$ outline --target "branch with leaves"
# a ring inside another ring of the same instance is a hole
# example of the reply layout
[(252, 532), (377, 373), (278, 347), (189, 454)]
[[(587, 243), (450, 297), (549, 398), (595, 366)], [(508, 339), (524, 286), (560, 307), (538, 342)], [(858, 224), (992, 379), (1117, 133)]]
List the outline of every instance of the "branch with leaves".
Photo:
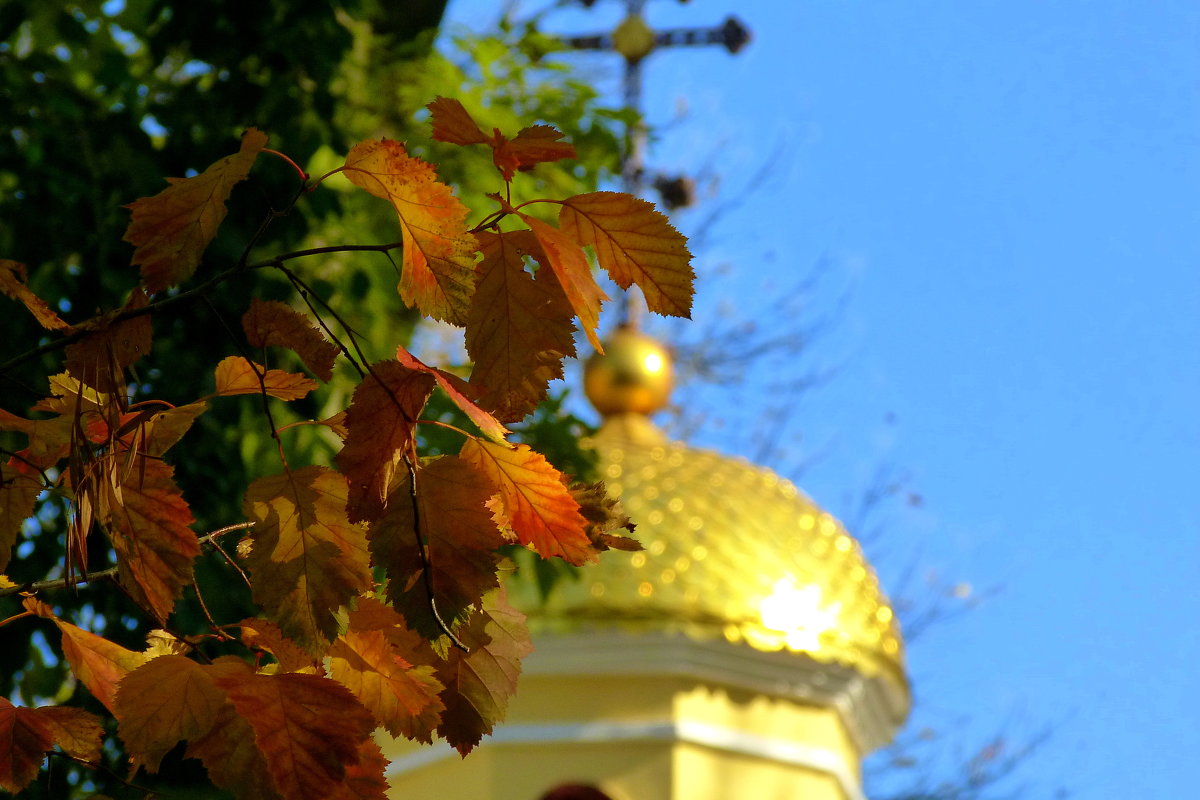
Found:
[[(429, 105), (435, 140), (491, 148), (500, 179), (495, 211), (472, 227), (466, 208), (427, 162), (388, 139), (358, 143), (337, 170), (312, 181), (259, 130), (246, 131), (238, 152), (133, 204), (126, 234), (140, 276), (123, 308), (71, 325), (29, 287), (24, 264), (0, 259), (0, 292), (24, 305), (46, 332), (0, 370), (62, 350), (64, 370), (48, 377), (48, 393), (29, 409), (0, 409), (0, 431), (22, 440), (0, 464), (0, 571), (0, 593), (23, 595), (22, 617), (55, 627), (62, 635), (62, 656), (79, 682), (112, 717), (133, 771), (153, 774), (179, 742), (207, 768), (211, 782), (242, 798), (383, 798), (386, 785), (374, 728), (427, 743), (440, 736), (466, 755), (502, 716), (530, 644), (522, 616), (506, 603), (500, 581), (503, 548), (517, 544), (543, 557), (582, 566), (610, 547), (638, 547), (612, 531), (633, 526), (594, 486), (583, 490), (527, 445), (510, 443), (508, 426), (536, 408), (574, 350), (575, 319), (594, 345), (604, 294), (592, 274), (595, 262), (623, 288), (640, 287), (652, 311), (685, 317), (690, 311), (693, 275), (686, 241), (649, 202), (604, 191), (512, 205), (511, 185), (519, 172), (576, 155), (557, 129), (537, 124), (514, 135), (486, 134), (457, 101), (440, 97)], [(197, 281), (233, 191), (265, 153), (283, 158), (302, 176), (294, 200), (300, 203), (335, 173), (392, 206), (401, 228), (398, 243), (333, 245), (251, 259), (258, 237), (246, 243), (238, 262)], [(425, 316), (463, 328), (473, 368), (468, 379), (421, 361), (396, 341), (392, 358), (372, 362), (337, 308), (289, 263), (353, 250), (400, 254), (399, 298)], [(279, 454), (279, 472), (259, 476), (245, 489), (237, 522), (200, 537), (192, 509), (174, 477), (175, 448), (211, 405), (242, 395), (255, 395)], [(250, 298), (235, 350), (215, 364), (183, 405), (145, 396), (153, 386), (131, 378), (133, 365), (152, 356), (155, 323), (175, 304), (239, 289), (258, 270), (275, 270), (297, 290), (301, 304)], [(34, 781), (47, 751), (100, 769), (103, 718), (77, 705), (22, 708), (0, 699), (0, 737), (12, 745), (0, 762), (0, 788), (17, 793)], [(159, 631), (141, 652), (129, 649), (60, 616), (49, 602), (55, 592), (99, 579), (125, 593)], [(327, 463), (289, 464), (285, 441), (297, 424), (276, 425), (276, 404), (302, 401), (333, 380), (340, 361), (349, 364), (357, 385), (338, 414), (305, 422), (325, 428), (339, 444)], [(48, 501), (68, 507), (67, 560), (49, 575), (29, 575), (16, 544)], [(258, 613), (245, 619), (213, 619), (196, 564), (204, 544), (212, 544), (247, 586)], [(422, 456), (415, 431), (422, 425), (447, 423), (423, 418), (433, 393), (441, 392), (471, 423), (457, 455)], [(192, 586), (210, 629), (180, 632), (171, 627), (177, 601)], [(270, 355), (289, 350), (309, 374), (271, 367)], [(235, 531), (242, 537), (235, 549), (216, 540)]]

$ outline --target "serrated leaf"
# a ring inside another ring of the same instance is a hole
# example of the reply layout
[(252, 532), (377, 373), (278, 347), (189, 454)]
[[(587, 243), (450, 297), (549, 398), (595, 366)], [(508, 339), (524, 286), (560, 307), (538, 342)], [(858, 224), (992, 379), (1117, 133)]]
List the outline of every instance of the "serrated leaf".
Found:
[(265, 650), (275, 657), (282, 671), (287, 672), (309, 670), (316, 664), (315, 660), (298, 645), (286, 637), (275, 623), (261, 618), (249, 618), (238, 623), (241, 630), (241, 639), (247, 646)]
[(433, 676), (433, 668), (426, 666), (415, 666), (404, 660), (402, 653), (389, 638), (387, 629), (375, 627), (381, 609), (389, 612), (394, 619), (392, 627), (404, 627), (404, 619), (382, 604), (364, 599), (375, 606), (370, 612), (350, 612), (348, 631), (338, 638), (330, 649), (330, 675), (348, 688), (393, 736), (403, 736), (429, 743), (444, 706), (438, 696), (444, 687)]
[(499, 234), (484, 232), (476, 235), (484, 258), (478, 266), (479, 280), (472, 302), (465, 337), (467, 351), (474, 365), (470, 384), (479, 387), (479, 403), (490, 409), (501, 421), (517, 421), (533, 411), (546, 396), (549, 381), (563, 377), (562, 359), (576, 354), (573, 338), (573, 311), (560, 285), (547, 270), (539, 272), (536, 279), (524, 269), (523, 258), (528, 255), (544, 263), (545, 255), (531, 230)]
[(99, 761), (104, 727), (99, 717), (82, 709), (62, 706), (50, 706), (34, 709), (56, 745), (66, 753), (76, 758), (91, 762)]
[(383, 568), (388, 576), (387, 597), (394, 607), (404, 615), (412, 629), (433, 640), (442, 634), (433, 616), (415, 529), (418, 520), (430, 571), (429, 578), (438, 614), (451, 628), (462, 622), (483, 594), (497, 585), (498, 548), (506, 542), (486, 505), (493, 492), (487, 476), (459, 457), (442, 456), (419, 466), (416, 471), (416, 516), (413, 509), (410, 479), (400, 480), (386, 512), (370, 530), (372, 563)]
[(0, 259), (0, 293), (21, 302), (44, 329), (55, 331), (61, 331), (71, 327), (64, 321), (39, 297), (27, 287), (27, 269), (25, 264), (5, 259)]
[(373, 739), (368, 739), (360, 745), (358, 762), (347, 767), (343, 785), (330, 796), (329, 800), (387, 800), (388, 781), (385, 776), (385, 771), (389, 763), (379, 746)]
[(474, 282), (475, 241), (466, 228), (467, 208), (454, 196), (450, 187), (438, 181), (429, 163), (408, 155), (400, 142), (384, 139), (357, 144), (348, 154), (343, 172), (348, 179), (371, 194), (389, 201), (398, 215), (402, 232), (403, 268), (399, 289), (402, 299), (426, 315), (460, 326), (465, 324)]
[(243, 328), (251, 345), (255, 347), (280, 346), (291, 349), (299, 355), (305, 366), (326, 383), (332, 379), (334, 363), (340, 351), (335, 344), (326, 339), (321, 330), (312, 324), (309, 318), (285, 304), (277, 301), (265, 301), (255, 298), (242, 319)]
[(520, 214), (521, 219), (529, 225), (541, 246), (545, 259), (544, 264), (552, 270), (573, 310), (580, 320), (581, 328), (594, 348), (602, 354), (603, 350), (597, 334), (601, 305), (608, 297), (597, 283), (581, 244), (561, 230), (527, 214)]
[(135, 766), (143, 766), (149, 773), (156, 773), (163, 757), (179, 742), (200, 737), (212, 727), (225, 700), (225, 693), (214, 684), (210, 672), (199, 664), (181, 655), (165, 655), (151, 660), (126, 676), (117, 689), (115, 715), (119, 724), (119, 734)]
[(207, 733), (189, 742), (185, 753), (186, 757), (199, 759), (204, 765), (213, 784), (231, 792), (240, 800), (281, 800), (268, 771), (266, 760), (256, 745), (254, 731), (247, 720), (238, 714), (232, 703), (226, 701), (219, 709), (217, 717)]
[(166, 621), (183, 586), (192, 582), (194, 558), (200, 554), (199, 540), (190, 527), (194, 520), (188, 505), (174, 481), (172, 467), (160, 459), (140, 457), (118, 490), (107, 482), (103, 485), (104, 499), (97, 513), (116, 551), (121, 584), (162, 622)]
[(152, 327), (149, 314), (121, 320), (116, 320), (117, 314), (145, 307), (149, 301), (147, 294), (140, 289), (134, 291), (124, 308), (89, 321), (76, 330), (87, 331), (86, 335), (66, 347), (66, 367), (69, 373), (87, 385), (105, 393), (122, 392), (125, 385), (124, 370), (151, 351)]
[(460, 637), (468, 647), (468, 653), (452, 648), (446, 661), (437, 668), (436, 675), (446, 687), (441, 696), (447, 708), (438, 732), (465, 757), (506, 713), (508, 701), (515, 692), (522, 659), (532, 651), (524, 616), (507, 604), (501, 589), (488, 597), (483, 610), (476, 611)]
[(397, 346), (397, 360), (405, 367), (430, 375), (456, 406), (488, 437), (501, 443), (509, 432), (493, 415), (479, 406), (471, 397), (475, 392), (474, 388), (461, 378), (441, 369), (430, 367), (422, 362), (410, 353), (402, 346)]
[(9, 562), (12, 550), (22, 530), (25, 520), (32, 516), (37, 498), (43, 489), (42, 481), (39, 473), (19, 459), (15, 457), (0, 465), (0, 570), (5, 569)]
[(572, 144), (563, 140), (564, 134), (551, 126), (545, 125), (536, 125), (522, 129), (515, 138), (510, 140), (498, 135), (493, 139), (493, 160), (507, 182), (512, 179), (515, 170), (527, 170), (540, 163), (556, 161), (566, 158), (576, 158), (576, 151)]
[(187, 432), (200, 414), (204, 413), (208, 407), (204, 401), (197, 401), (189, 404), (157, 412), (150, 417), (146, 424), (145, 440), (142, 449), (145, 454), (152, 457), (159, 457), (176, 444)]
[(267, 143), (267, 135), (251, 127), (243, 136), (239, 152), (216, 162), (195, 177), (168, 179), (169, 187), (153, 197), (141, 198), (125, 207), (132, 211), (132, 217), (123, 239), (136, 247), (131, 263), (141, 266), (142, 282), (147, 292), (153, 294), (185, 281), (193, 274), (227, 212), (225, 204), (234, 185), (246, 178), (257, 157)]
[(383, 511), (389, 486), (400, 458), (412, 442), (414, 425), (432, 391), (434, 380), (430, 375), (406, 367), (393, 359), (372, 365), (369, 373), (356, 388), (345, 418), (347, 434), (344, 447), (335, 458), (338, 467), (350, 482), (349, 511), (351, 521), (376, 519)]
[(557, 556), (576, 566), (596, 560), (596, 553), (586, 533), (586, 521), (580, 512), (579, 505), (564, 484), (562, 474), (540, 454), (523, 444), (510, 449), (481, 439), (471, 438), (463, 446), (460, 456), (486, 476), (499, 494), (503, 516), (517, 539), (546, 558)]
[(215, 370), (216, 396), (228, 396), (244, 394), (255, 394), (265, 391), (270, 396), (287, 401), (303, 398), (319, 386), (316, 382), (304, 375), (273, 369), (267, 369), (240, 356), (229, 356), (218, 363)]
[(337, 631), (336, 610), (371, 584), (364, 530), (349, 521), (346, 515), (347, 484), (343, 476), (325, 467), (312, 466), (255, 481), (247, 491), (242, 510), (249, 520), (256, 522), (249, 535), (253, 543), (246, 561), (253, 577), (253, 597), (279, 625), (283, 632), (311, 653), (317, 654), (333, 639)]
[(489, 138), (472, 118), (460, 101), (439, 96), (425, 106), (431, 111), (432, 136), (435, 140), (458, 145), (485, 144), (489, 142)]
[(605, 485), (602, 481), (588, 484), (578, 483), (570, 485), (570, 493), (579, 504), (581, 513), (587, 522), (586, 529), (587, 535), (593, 546), (598, 551), (613, 549), (628, 551), (639, 551), (644, 549), (640, 542), (617, 532), (623, 530), (632, 533), (636, 526), (621, 506), (618, 500), (608, 495)]
[(687, 241), (651, 203), (628, 194), (612, 192), (594, 192), (575, 196), (562, 201), (559, 220), (561, 230), (580, 244), (592, 247), (598, 262), (621, 288), (627, 289), (634, 283), (642, 289), (648, 308), (657, 313), (688, 318), (691, 310), (694, 278)]
[(335, 681), (321, 676), (292, 673), (269, 675), (255, 674), (245, 663), (223, 659), (211, 668), (216, 685), (224, 690), (237, 712), (253, 729), (256, 746), (261, 753), (275, 788), (285, 800), (310, 800), (315, 797), (333, 796), (347, 787), (348, 770), (361, 762), (363, 744), (368, 740), (375, 725), (370, 715), (346, 688)]
[(60, 619), (54, 618), (55, 623), (62, 633), (62, 649), (72, 672), (103, 705), (115, 714), (115, 697), (118, 684), (126, 675), (146, 662), (146, 655), (130, 650)]
[(90, 761), (98, 758), (103, 727), (97, 717), (81, 709), (55, 706), (34, 708), (15, 706), (5, 698), (0, 697), (0, 788), (13, 793), (21, 792), (37, 777), (44, 755), (56, 745), (72, 756)]

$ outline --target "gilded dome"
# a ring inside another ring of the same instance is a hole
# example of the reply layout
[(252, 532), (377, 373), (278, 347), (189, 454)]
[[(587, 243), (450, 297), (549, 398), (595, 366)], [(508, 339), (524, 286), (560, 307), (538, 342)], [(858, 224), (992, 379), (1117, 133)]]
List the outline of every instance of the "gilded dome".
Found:
[[(563, 632), (618, 627), (624, 630), (674, 632), (698, 639), (723, 639), (764, 651), (790, 651), (819, 661), (853, 668), (866, 677), (882, 679), (907, 697), (903, 644), (894, 613), (860, 547), (839, 522), (775, 472), (712, 452), (669, 441), (644, 415), (666, 401), (661, 348), (642, 335), (623, 330), (606, 346), (607, 354), (588, 364), (587, 392), (607, 416), (600, 430), (587, 444), (597, 452), (599, 475), (637, 525), (634, 536), (643, 544), (643, 552), (606, 552), (598, 564), (579, 570), (579, 580), (560, 579), (542, 605), (530, 609), (533, 627)], [(646, 364), (640, 374), (628, 365)]]

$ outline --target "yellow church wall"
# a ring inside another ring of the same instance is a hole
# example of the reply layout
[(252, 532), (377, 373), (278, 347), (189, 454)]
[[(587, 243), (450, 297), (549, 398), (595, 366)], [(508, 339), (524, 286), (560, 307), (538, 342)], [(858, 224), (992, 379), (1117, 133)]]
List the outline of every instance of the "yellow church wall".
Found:
[(849, 800), (833, 776), (813, 769), (774, 762), (753, 756), (717, 751), (696, 745), (680, 744), (675, 748), (673, 790), (670, 800), (737, 800), (744, 797), (759, 800)]

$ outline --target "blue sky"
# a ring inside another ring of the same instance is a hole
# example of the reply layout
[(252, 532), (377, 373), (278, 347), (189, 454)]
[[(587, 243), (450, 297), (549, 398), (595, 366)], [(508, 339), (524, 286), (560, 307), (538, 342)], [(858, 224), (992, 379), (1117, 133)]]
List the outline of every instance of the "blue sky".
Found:
[[(646, 14), (655, 27), (717, 24), (732, 11), (752, 29), (755, 41), (734, 58), (715, 48), (655, 54), (647, 64), (646, 112), (664, 130), (649, 159), (653, 167), (721, 176), (716, 203), (731, 203), (707, 235), (698, 263), (703, 288), (696, 317), (718, 313), (721, 299), (751, 309), (823, 264), (811, 314), (827, 313), (844, 296), (834, 324), (794, 369), (836, 367), (835, 377), (793, 403), (791, 449), (778, 468), (807, 464), (798, 482), (836, 511), (886, 463), (906, 471), (923, 505), (895, 511), (874, 547), (885, 584), (912, 566), (995, 593), (970, 612), (934, 628), (909, 651), (922, 723), (980, 744), (997, 731), (1018, 737), (1052, 725), (1052, 737), (1019, 771), (1023, 797), (1176, 798), (1196, 791), (1192, 765), (1200, 748), (1200, 604), (1195, 587), (1200, 558), (1200, 3), (1138, 0), (819, 0), (659, 1)], [(612, 27), (620, 5), (601, 1), (593, 10), (557, 12), (546, 27), (577, 33)], [(752, 374), (739, 406), (751, 418), (769, 408), (768, 375)], [(734, 452), (746, 444), (730, 423), (692, 436), (693, 443)], [(451, 0), (449, 22), (477, 22), (495, 6), (480, 0)], [(616, 57), (577, 58), (616, 97)], [(721, 415), (731, 396), (711, 387), (699, 395)], [(704, 207), (677, 220), (691, 235), (706, 213)]]

